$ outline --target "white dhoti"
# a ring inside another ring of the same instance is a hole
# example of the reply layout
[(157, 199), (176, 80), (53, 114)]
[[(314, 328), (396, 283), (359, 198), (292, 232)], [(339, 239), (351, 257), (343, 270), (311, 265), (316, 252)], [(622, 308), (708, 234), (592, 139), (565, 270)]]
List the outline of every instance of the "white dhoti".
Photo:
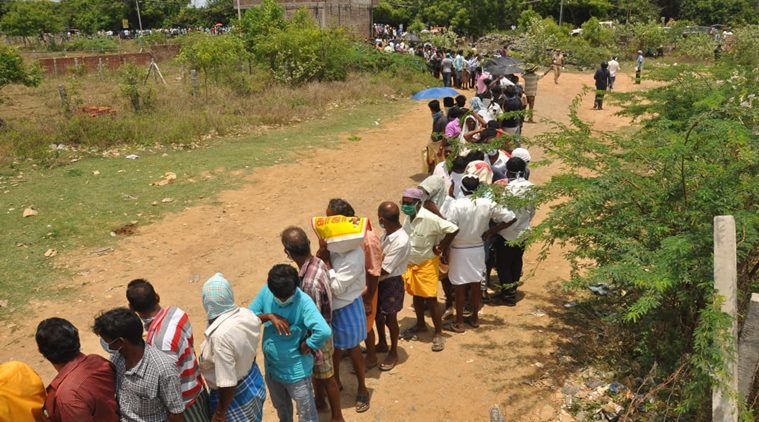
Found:
[(483, 244), (468, 246), (452, 246), (449, 255), (449, 270), (448, 275), (450, 282), (454, 285), (462, 285), (472, 283), (479, 283), (484, 280), (486, 269), (486, 257)]

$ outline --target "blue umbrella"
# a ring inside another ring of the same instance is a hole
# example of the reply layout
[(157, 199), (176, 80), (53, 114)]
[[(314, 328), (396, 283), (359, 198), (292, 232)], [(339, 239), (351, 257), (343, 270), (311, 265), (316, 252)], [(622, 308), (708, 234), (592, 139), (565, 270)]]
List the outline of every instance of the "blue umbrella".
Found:
[(418, 92), (413, 95), (410, 99), (417, 100), (436, 99), (446, 97), (454, 97), (460, 94), (454, 88), (446, 87), (433, 87)]

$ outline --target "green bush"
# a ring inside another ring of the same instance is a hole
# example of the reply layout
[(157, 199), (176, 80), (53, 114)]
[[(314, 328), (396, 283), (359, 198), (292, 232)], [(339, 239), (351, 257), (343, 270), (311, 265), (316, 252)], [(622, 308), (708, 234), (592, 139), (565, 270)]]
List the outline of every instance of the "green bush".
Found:
[(229, 34), (216, 36), (204, 33), (195, 33), (182, 38), (180, 53), (177, 59), (192, 69), (202, 71), (204, 78), (204, 84), (207, 88), (208, 77), (212, 76), (214, 81), (218, 82), (225, 73), (236, 68), (238, 72), (241, 64), (246, 63), (249, 56), (242, 39), (235, 35)]
[(604, 332), (603, 346), (593, 350), (594, 357), (618, 370), (618, 377), (639, 380), (626, 387), (649, 399), (625, 403), (634, 413), (645, 407), (647, 414), (633, 414), (630, 420), (710, 420), (712, 387), (722, 381), (725, 367), (719, 347), (728, 330), (730, 319), (720, 312), (720, 298), (715, 295), (713, 273), (713, 218), (717, 215), (734, 215), (738, 232), (738, 261), (739, 301), (744, 304), (757, 286), (756, 264), (759, 259), (759, 148), (756, 132), (759, 122), (759, 99), (753, 96), (759, 86), (753, 67), (698, 67), (678, 66), (673, 78), (658, 88), (621, 95), (622, 115), (640, 120), (640, 129), (634, 132), (599, 133), (576, 115), (581, 97), (572, 104), (570, 125), (557, 125), (557, 130), (534, 141), (567, 170), (539, 188), (543, 204), (551, 204), (551, 214), (535, 228), (533, 240), (568, 246), (566, 255), (573, 269), (568, 288), (583, 290), (599, 282), (609, 287), (610, 295), (590, 297), (576, 309), (590, 315), (581, 322)]
[(727, 60), (737, 64), (751, 66), (759, 66), (759, 25), (748, 25), (746, 26), (737, 28), (733, 30), (733, 37), (724, 41), (726, 46), (725, 51), (725, 56)]
[(542, 19), (532, 14), (523, 13), (523, 16), (526, 20), (525, 27), (523, 48), (519, 52), (515, 53), (516, 56), (529, 63), (546, 65), (551, 63), (551, 50), (560, 47), (560, 41), (565, 38), (562, 34), (561, 27), (551, 18)]
[(364, 43), (354, 43), (348, 52), (347, 60), (350, 70), (375, 73), (378, 72), (386, 72), (393, 75), (405, 72), (424, 72), (426, 69), (426, 64), (423, 59), (415, 55), (405, 54), (386, 53), (378, 50)]
[(267, 65), (276, 80), (287, 83), (302, 83), (315, 80), (324, 81), (343, 80), (347, 77), (348, 57), (351, 41), (342, 29), (320, 29), (306, 9), (298, 10), (283, 26), (279, 13), (281, 6), (265, 2), (260, 6), (248, 12), (255, 16), (263, 15), (269, 23), (265, 25), (259, 24), (267, 35), (263, 37), (255, 34), (246, 34), (247, 46), (259, 62)]
[(112, 37), (102, 37), (97, 36), (93, 37), (77, 37), (69, 41), (57, 45), (51, 44), (50, 45), (49, 49), (57, 51), (76, 51), (100, 53), (116, 52), (120, 51), (120, 46), (117, 40)]
[(133, 64), (130, 63), (121, 67), (119, 70), (121, 83), (120, 86), (120, 91), (123, 96), (127, 98), (134, 112), (142, 112), (151, 110), (154, 105), (156, 94), (155, 90), (152, 86), (144, 84), (145, 72)]
[(710, 61), (714, 56), (714, 51), (717, 45), (713, 37), (707, 34), (692, 34), (679, 40), (673, 52), (676, 56), (686, 59), (704, 62), (705, 61)]

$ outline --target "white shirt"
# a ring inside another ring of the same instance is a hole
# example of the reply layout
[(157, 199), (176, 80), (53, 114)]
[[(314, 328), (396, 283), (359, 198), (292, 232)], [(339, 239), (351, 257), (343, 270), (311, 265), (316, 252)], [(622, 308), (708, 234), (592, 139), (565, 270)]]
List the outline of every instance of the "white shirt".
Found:
[(410, 244), (409, 264), (420, 264), (434, 257), (435, 256), (433, 248), (438, 245), (445, 235), (456, 232), (459, 228), (454, 224), (444, 219), (421, 207), (413, 221), (407, 216), (402, 226), (409, 236)]
[[(506, 229), (500, 231), (499, 233), (505, 240), (512, 241), (517, 240), (525, 231), (529, 230), (531, 222), (535, 215), (535, 208), (523, 208), (525, 209), (514, 210), (518, 220)], [(515, 196), (521, 197), (525, 195), (534, 184), (523, 178), (520, 178), (515, 180), (510, 181), (506, 187), (506, 191)]]
[(330, 278), (330, 286), (332, 293), (332, 299), (333, 311), (349, 305), (357, 298), (361, 295), (366, 285), (365, 259), (362, 246), (344, 253), (330, 252), (330, 259), (332, 268), (329, 272)]
[(380, 277), (380, 281), (387, 278), (400, 276), (404, 273), (407, 267), (410, 250), (410, 246), (408, 234), (403, 229), (399, 229), (389, 235), (384, 235), (381, 239), (383, 254), (382, 270), (389, 274)]
[(230, 387), (236, 386), (239, 380), (245, 377), (255, 363), (257, 347), (261, 329), (261, 321), (251, 310), (241, 307), (221, 314), (205, 331), (205, 340), (201, 347), (201, 352), (199, 356), (199, 367), (203, 376), (211, 389)]
[(447, 169), (446, 162), (444, 161), (437, 164), (432, 174), (443, 177), (445, 182), (446, 190), (446, 195), (449, 191), (450, 187), (452, 184), (451, 176)]
[(454, 201), (446, 217), (460, 228), (451, 245), (453, 247), (466, 247), (483, 245), (482, 234), (486, 232), (489, 228), (489, 224), (492, 219), (497, 223), (512, 221), (516, 216), (514, 213), (503, 207), (499, 206), (493, 201), (487, 198), (481, 198), (473, 199), (470, 197), (465, 197)]
[(618, 71), (619, 71), (620, 67), (619, 63), (615, 60), (610, 60), (608, 63), (608, 69), (610, 76), (614, 77)]
[(467, 174), (461, 173), (451, 172), (450, 176), (453, 187), (453, 197), (456, 199), (464, 197), (464, 195), (461, 189), (462, 185), (461, 182), (463, 178)]

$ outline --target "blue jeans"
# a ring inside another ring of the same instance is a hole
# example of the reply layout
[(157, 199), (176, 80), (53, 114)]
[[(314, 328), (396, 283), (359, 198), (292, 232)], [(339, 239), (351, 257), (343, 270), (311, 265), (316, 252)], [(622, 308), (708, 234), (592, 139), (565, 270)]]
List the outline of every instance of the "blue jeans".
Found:
[(451, 72), (443, 72), (442, 74), (443, 78), (443, 82), (445, 87), (451, 87)]
[(283, 383), (273, 379), (267, 371), (265, 378), (270, 397), (275, 408), (280, 422), (293, 422), (293, 407), (292, 402), (295, 401), (299, 422), (319, 422), (319, 417), (315, 402), (311, 379), (311, 376), (290, 384)]

